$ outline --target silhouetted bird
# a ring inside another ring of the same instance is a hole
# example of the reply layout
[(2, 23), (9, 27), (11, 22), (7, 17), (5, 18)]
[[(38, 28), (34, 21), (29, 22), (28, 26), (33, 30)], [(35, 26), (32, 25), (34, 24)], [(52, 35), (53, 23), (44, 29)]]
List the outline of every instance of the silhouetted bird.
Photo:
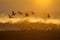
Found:
[(12, 13), (12, 15), (15, 15), (16, 14), (13, 10)]
[(48, 18), (50, 18), (50, 15), (48, 13)]
[(9, 15), (8, 14), (9, 18), (13, 18), (13, 17)]
[(17, 12), (21, 15), (22, 15), (24, 14), (19, 11)]
[(36, 14), (32, 11), (31, 12), (32, 14)]
[(29, 16), (28, 13), (25, 12), (25, 15), (26, 17)]

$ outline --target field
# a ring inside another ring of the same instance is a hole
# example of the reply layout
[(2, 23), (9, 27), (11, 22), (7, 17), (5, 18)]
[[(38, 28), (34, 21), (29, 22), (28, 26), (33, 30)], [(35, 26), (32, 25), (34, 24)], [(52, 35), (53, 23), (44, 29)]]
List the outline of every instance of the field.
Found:
[(22, 22), (23, 23), (18, 22), (20, 23), (14, 23), (14, 24), (7, 22), (9, 23), (0, 23), (0, 39), (5, 40), (60, 40), (60, 25), (49, 23), (48, 24), (36, 22), (36, 23)]

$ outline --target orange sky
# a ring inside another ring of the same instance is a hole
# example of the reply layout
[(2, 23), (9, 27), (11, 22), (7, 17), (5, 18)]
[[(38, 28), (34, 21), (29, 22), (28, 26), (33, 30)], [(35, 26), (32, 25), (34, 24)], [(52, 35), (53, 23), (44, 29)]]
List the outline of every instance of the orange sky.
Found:
[(42, 17), (46, 17), (46, 14), (49, 12), (53, 19), (54, 18), (60, 18), (60, 0), (0, 0), (0, 13), (5, 13), (3, 14), (7, 13), (5, 14), (10, 13), (11, 13), (12, 10), (17, 11), (21, 10), (19, 11), (24, 12), (34, 11), (37, 15), (38, 16)]

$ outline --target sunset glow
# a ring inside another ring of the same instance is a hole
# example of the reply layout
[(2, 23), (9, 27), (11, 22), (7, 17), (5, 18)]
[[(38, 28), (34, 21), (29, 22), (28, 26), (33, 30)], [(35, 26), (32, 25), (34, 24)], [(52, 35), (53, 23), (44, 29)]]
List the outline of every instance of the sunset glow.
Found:
[(1, 23), (8, 23), (6, 22), (12, 23), (16, 23), (23, 22), (34, 23), (38, 22), (39, 23), (47, 23), (45, 24), (51, 23), (56, 24), (60, 24), (60, 20), (58, 19), (48, 19), (36, 18), (29, 17), (25, 18), (21, 18), (23, 19), (17, 18), (9, 19), (10, 20), (6, 21), (8, 19), (3, 20), (0, 20)]
[(51, 4), (53, 0), (36, 0), (36, 2), (42, 4), (40, 5), (44, 5)]
[(38, 6), (39, 4), (42, 9), (48, 9), (50, 6), (50, 9), (53, 3), (53, 0), (36, 0), (36, 3)]

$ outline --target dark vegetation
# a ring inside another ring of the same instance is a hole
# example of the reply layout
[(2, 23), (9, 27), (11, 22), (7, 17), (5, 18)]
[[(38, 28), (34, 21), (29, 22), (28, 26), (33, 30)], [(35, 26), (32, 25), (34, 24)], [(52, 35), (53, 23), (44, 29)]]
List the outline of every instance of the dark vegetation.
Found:
[(0, 23), (0, 30), (1, 28), (1, 27), (5, 29), (4, 31), (0, 31), (0, 39), (5, 40), (60, 40), (60, 25), (53, 24), (51, 23), (47, 24), (43, 23), (37, 23), (39, 22), (35, 23), (24, 22), (14, 23), (15, 24), (11, 23), (7, 22), (9, 23)]
[(6, 28), (4, 29), (7, 30), (13, 30), (26, 31), (35, 31), (33, 30), (37, 31), (35, 30), (39, 31), (40, 30), (44, 30), (49, 31), (50, 30), (51, 31), (56, 30), (60, 30), (60, 25), (55, 24), (51, 23), (46, 24), (48, 23), (41, 23), (37, 22), (35, 23), (23, 22), (12, 23), (6, 22), (8, 23), (0, 23), (0, 27)]

